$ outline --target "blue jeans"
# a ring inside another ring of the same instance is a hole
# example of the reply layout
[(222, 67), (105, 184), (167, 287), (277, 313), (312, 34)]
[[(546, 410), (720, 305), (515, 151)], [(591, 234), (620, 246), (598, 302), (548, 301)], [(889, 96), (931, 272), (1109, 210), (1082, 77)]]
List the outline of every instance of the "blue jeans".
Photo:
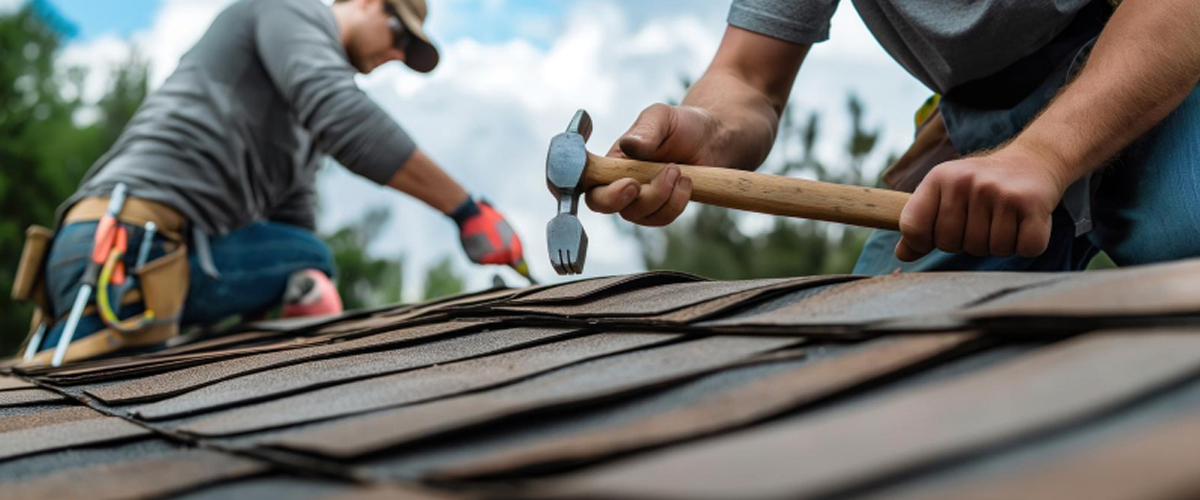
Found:
[[(291, 274), (303, 269), (317, 269), (333, 277), (333, 260), (329, 248), (310, 231), (290, 225), (271, 222), (261, 222), (251, 224), (211, 241), (212, 259), (220, 273), (219, 279), (213, 279), (201, 270), (194, 246), (189, 246), (190, 278), (188, 293), (181, 320), (183, 326), (212, 324), (234, 315), (255, 313), (267, 310), (280, 302)], [(97, 226), (97, 222), (81, 222), (64, 226), (56, 236), (47, 261), (46, 281), (54, 316), (63, 318), (68, 314), (78, 292)], [(141, 227), (125, 225), (130, 234), (125, 262), (127, 269), (133, 269), (144, 233)], [(105, 328), (97, 314), (82, 317), (74, 338), (83, 338)], [(51, 348), (58, 343), (65, 321), (59, 321), (44, 337), (41, 349)], [(163, 246), (167, 241), (159, 235), (155, 238), (150, 255), (151, 259), (166, 254)], [(120, 317), (127, 318), (143, 311), (141, 303), (122, 307)]]
[(900, 262), (893, 253), (900, 234), (893, 231), (875, 231), (869, 239), (854, 269), (855, 273), (877, 275), (895, 271), (974, 270), (1052, 271), (1082, 270), (1101, 249), (1120, 266), (1154, 263), (1200, 256), (1200, 88), (1192, 92), (1178, 108), (1153, 129), (1133, 143), (1100, 172), (1092, 196), (1093, 231), (1076, 238), (1071, 220), (1061, 206), (1054, 214), (1053, 227), (1048, 250), (1037, 258), (974, 257), (966, 254), (950, 254), (936, 250), (922, 259), (909, 263)]

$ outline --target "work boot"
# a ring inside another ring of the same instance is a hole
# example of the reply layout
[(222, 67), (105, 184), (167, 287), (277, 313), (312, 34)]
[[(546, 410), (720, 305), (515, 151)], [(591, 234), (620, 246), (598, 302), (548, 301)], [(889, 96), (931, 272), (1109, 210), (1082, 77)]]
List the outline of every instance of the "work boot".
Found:
[(293, 273), (290, 277), (285, 291), (281, 316), (287, 317), (317, 316), (337, 314), (343, 312), (343, 305), (339, 294), (332, 280), (324, 273), (315, 269), (307, 269)]

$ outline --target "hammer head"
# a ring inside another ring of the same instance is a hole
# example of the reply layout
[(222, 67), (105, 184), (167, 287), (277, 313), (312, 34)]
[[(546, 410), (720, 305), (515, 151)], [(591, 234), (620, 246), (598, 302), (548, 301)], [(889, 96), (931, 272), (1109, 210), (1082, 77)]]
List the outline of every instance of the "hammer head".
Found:
[(577, 111), (566, 131), (555, 136), (551, 141), (546, 164), (547, 187), (557, 200), (558, 212), (547, 226), (547, 240), (551, 263), (556, 271), (561, 275), (581, 273), (584, 265), (588, 241), (580, 221), (577, 216), (580, 197), (583, 193), (583, 181), (587, 160), (586, 141), (592, 132), (592, 122), (587, 112), (581, 109)]

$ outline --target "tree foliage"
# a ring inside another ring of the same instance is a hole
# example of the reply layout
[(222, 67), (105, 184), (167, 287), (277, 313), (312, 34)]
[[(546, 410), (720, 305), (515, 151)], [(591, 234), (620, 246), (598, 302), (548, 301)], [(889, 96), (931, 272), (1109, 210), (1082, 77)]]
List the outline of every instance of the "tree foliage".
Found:
[(322, 237), (332, 252), (338, 274), (336, 281), (345, 309), (358, 309), (400, 302), (403, 288), (403, 259), (376, 258), (369, 255), (366, 250), (379, 236), (382, 230), (390, 219), (391, 213), (387, 207), (377, 207), (370, 210), (358, 221)]
[(444, 296), (460, 293), (465, 289), (464, 279), (456, 272), (451, 258), (447, 255), (427, 270), (424, 286), (424, 299), (429, 300)]
[[(0, 219), (0, 290), (6, 298), (0, 301), (0, 354), (12, 352), (28, 330), (31, 308), (6, 299), (14, 278), (23, 242), (25, 228), (33, 224), (54, 226), (56, 206), (74, 191), (84, 173), (111, 145), (147, 93), (146, 63), (135, 55), (117, 69), (107, 94), (97, 103), (86, 103), (82, 99), (86, 71), (81, 68), (58, 68), (55, 59), (69, 30), (46, 3), (32, 1), (20, 10), (0, 16), (0, 213), (5, 214)], [(90, 106), (96, 106), (98, 120), (85, 124), (76, 123), (75, 116)]]

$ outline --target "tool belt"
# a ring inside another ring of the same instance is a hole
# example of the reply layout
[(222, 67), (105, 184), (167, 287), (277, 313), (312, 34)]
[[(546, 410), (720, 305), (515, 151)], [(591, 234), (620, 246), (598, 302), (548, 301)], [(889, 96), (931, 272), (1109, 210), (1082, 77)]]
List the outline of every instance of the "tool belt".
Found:
[[(94, 334), (72, 341), (64, 361), (92, 358), (127, 348), (157, 344), (179, 335), (179, 322), (188, 289), (189, 271), (185, 233), (186, 220), (178, 211), (159, 203), (130, 197), (117, 217), (121, 223), (140, 227), (151, 221), (157, 225), (157, 232), (168, 240), (165, 255), (150, 261), (131, 272), (139, 286), (131, 288), (122, 296), (114, 298), (123, 305), (142, 301), (146, 311), (135, 317), (122, 320), (123, 324), (134, 323), (151, 313), (151, 320), (134, 329), (109, 327)], [(45, 227), (33, 226), (26, 231), (26, 240), (11, 295), (15, 301), (32, 301), (36, 306), (31, 330), (22, 347), (23, 352), (39, 327), (49, 328), (66, 317), (66, 311), (56, 317), (53, 313), (45, 283), (46, 262), (55, 233)], [(105, 213), (109, 198), (94, 197), (79, 201), (68, 211), (61, 222), (62, 226), (78, 222), (99, 221)], [(48, 365), (54, 349), (50, 348), (37, 353), (25, 365)], [(97, 311), (94, 305), (84, 310), (85, 315)]]
[(883, 171), (881, 178), (886, 185), (894, 189), (912, 193), (931, 170), (939, 164), (962, 156), (951, 142), (945, 123), (937, 106), (940, 98), (934, 95), (917, 113), (916, 120), (918, 126), (916, 136), (913, 143), (903, 155)]

